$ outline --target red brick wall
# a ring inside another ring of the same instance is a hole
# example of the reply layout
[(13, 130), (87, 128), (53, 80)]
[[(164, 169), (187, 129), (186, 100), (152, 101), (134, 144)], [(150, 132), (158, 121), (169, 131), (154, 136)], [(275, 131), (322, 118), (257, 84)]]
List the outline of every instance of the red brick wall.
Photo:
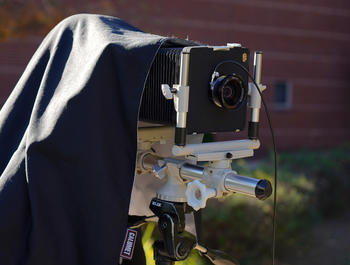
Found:
[(6, 42), (0, 42), (0, 107), (5, 102), (12, 89), (13, 89), (24, 70), (31, 57), (41, 42), (42, 38), (38, 37), (29, 37), (31, 38), (19, 39), (13, 39)]
[[(228, 42), (239, 42), (253, 50), (264, 50), (263, 67), (263, 82), (271, 88), (264, 92), (267, 100), (271, 100), (272, 94), (271, 86), (278, 80), (288, 80), (293, 86), (293, 100), (291, 109), (284, 111), (271, 110), (272, 120), (280, 149), (293, 149), (303, 147), (323, 147), (350, 141), (350, 108), (347, 102), (350, 97), (350, 76), (349, 72), (350, 62), (350, 0), (311, 0), (307, 1), (293, 0), (211, 0), (165, 1), (157, 0), (149, 1), (123, 0), (104, 12), (124, 19), (146, 31), (164, 35), (170, 35), (197, 40), (209, 44), (224, 44)], [(40, 41), (34, 38), (0, 43), (0, 104), (2, 104)], [(267, 146), (271, 142), (264, 117), (261, 132), (262, 142)], [(87, 11), (85, 1), (75, 1), (77, 11)], [(229, 138), (233, 135), (228, 133), (219, 135), (220, 140)], [(88, 12), (94, 8), (90, 4)]]

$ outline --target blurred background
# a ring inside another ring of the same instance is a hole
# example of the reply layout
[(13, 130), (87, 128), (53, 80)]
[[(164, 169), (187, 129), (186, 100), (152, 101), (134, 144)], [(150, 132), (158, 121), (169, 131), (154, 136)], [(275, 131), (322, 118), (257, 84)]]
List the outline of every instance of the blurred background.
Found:
[[(161, 35), (187, 38), (207, 44), (223, 45), (229, 42), (238, 42), (254, 51), (259, 50), (264, 51), (262, 81), (268, 88), (264, 93), (270, 109), (278, 146), (280, 171), (279, 175), (277, 245), (278, 264), (322, 264), (350, 265), (350, 105), (347, 100), (350, 96), (350, 0), (186, 0), (169, 1), (155, 0), (74, 0), (0, 0), (0, 108), (6, 100), (44, 36), (54, 25), (67, 16), (78, 13), (98, 13), (119, 17), (147, 32)], [(239, 196), (233, 196), (223, 201), (212, 201), (205, 211), (205, 237), (210, 246), (227, 251), (245, 264), (271, 264), (271, 229), (272, 199), (262, 203)], [(257, 152), (257, 158), (236, 162), (233, 166), (239, 173), (261, 178), (270, 178), (273, 172), (270, 153), (271, 139), (263, 113), (261, 133), (262, 151)], [(228, 132), (214, 136), (221, 140), (237, 137)]]

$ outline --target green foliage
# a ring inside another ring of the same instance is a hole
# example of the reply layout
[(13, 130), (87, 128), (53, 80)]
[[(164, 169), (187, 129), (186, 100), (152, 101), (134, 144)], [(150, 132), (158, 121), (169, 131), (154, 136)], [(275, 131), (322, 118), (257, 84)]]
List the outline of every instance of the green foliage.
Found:
[[(304, 151), (293, 153), (284, 153), (279, 155), (277, 222), (277, 252), (280, 257), (288, 252), (292, 252), (308, 239), (311, 227), (323, 217), (331, 214), (342, 213), (350, 199), (350, 188), (348, 175), (350, 167), (350, 146), (346, 145), (341, 147), (322, 151)], [(224, 250), (240, 260), (241, 264), (271, 264), (271, 259), (273, 196), (265, 201), (260, 201), (240, 195), (233, 195), (219, 202), (215, 200), (210, 201), (204, 212), (205, 241), (211, 247)], [(272, 181), (273, 169), (271, 161), (263, 161), (251, 163), (247, 163), (243, 160), (239, 160), (232, 167), (242, 175), (246, 175), (257, 178), (265, 178)]]
[(350, 171), (350, 144), (347, 144), (340, 147), (325, 150), (313, 151), (307, 151), (307, 150), (296, 153), (287, 153), (280, 155), (280, 166), (293, 172), (303, 172), (316, 184), (317, 202), (316, 200), (317, 206), (323, 216), (332, 216), (340, 213), (348, 207), (348, 203), (350, 200), (350, 179), (348, 175)]
[(344, 260), (340, 265), (350, 265), (350, 256)]

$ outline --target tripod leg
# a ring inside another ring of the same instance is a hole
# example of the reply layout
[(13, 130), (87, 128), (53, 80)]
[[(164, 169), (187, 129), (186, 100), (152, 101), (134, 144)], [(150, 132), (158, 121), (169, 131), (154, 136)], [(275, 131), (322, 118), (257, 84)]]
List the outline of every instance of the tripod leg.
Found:
[(160, 241), (156, 241), (153, 246), (154, 250), (154, 256), (155, 264), (158, 265), (174, 265), (175, 263), (174, 261), (167, 257), (165, 253), (164, 252), (164, 243)]

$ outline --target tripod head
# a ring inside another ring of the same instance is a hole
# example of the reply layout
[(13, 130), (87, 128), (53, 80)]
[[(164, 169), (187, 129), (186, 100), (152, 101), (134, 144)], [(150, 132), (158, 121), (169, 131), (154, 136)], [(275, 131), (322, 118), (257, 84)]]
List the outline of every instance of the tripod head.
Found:
[[(142, 154), (143, 161), (141, 164), (144, 170), (151, 170), (155, 176), (161, 179), (166, 179), (166, 183), (157, 191), (157, 198), (168, 201), (179, 202), (187, 202), (193, 209), (197, 210), (205, 207), (207, 199), (213, 197), (219, 198), (227, 195), (231, 193), (239, 193), (254, 197), (263, 200), (269, 197), (272, 192), (271, 183), (267, 180), (261, 180), (239, 175), (231, 167), (232, 159), (241, 158), (253, 155), (253, 148), (259, 147), (259, 140), (243, 140), (239, 141), (232, 141), (212, 143), (194, 144), (190, 144), (180, 148), (176, 146), (173, 147), (173, 153), (183, 155), (187, 153), (186, 159), (166, 158), (158, 160), (155, 165), (148, 163), (158, 159), (151, 153)], [(208, 162), (207, 166), (196, 165), (197, 161)]]
[(196, 243), (195, 237), (184, 236), (185, 224), (185, 212), (191, 212), (191, 209), (184, 203), (180, 203), (165, 201), (154, 198), (151, 202), (150, 208), (155, 214), (159, 218), (158, 225), (164, 241), (156, 241), (154, 245), (155, 259), (158, 264), (174, 264), (172, 262), (186, 259)]

